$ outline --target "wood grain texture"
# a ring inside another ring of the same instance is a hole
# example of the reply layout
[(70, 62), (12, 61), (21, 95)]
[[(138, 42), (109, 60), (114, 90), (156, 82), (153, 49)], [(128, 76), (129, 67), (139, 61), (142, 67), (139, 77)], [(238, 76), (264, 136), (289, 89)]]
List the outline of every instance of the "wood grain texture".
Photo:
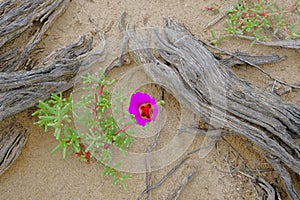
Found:
[(73, 82), (77, 72), (83, 61), (82, 59), (78, 59), (79, 56), (87, 52), (91, 49), (92, 39), (86, 40), (85, 37), (81, 37), (81, 39), (76, 43), (56, 51), (52, 55), (50, 60), (48, 60), (46, 66), (39, 66), (35, 69), (30, 71), (4, 72), (0, 73), (0, 97), (1, 95), (0, 104), (0, 121), (21, 111), (36, 105), (39, 100), (44, 100), (50, 97), (51, 94), (65, 91), (73, 86)]
[[(284, 101), (278, 96), (268, 91), (262, 90), (238, 78), (230, 68), (226, 67), (216, 59), (214, 55), (196, 38), (182, 26), (171, 19), (168, 19), (163, 31), (153, 30), (152, 33), (145, 34), (132, 33), (128, 34), (129, 37), (128, 46), (133, 50), (136, 61), (142, 64), (153, 63), (150, 65), (144, 65), (144, 70), (152, 79), (156, 83), (164, 87), (175, 96), (180, 103), (188, 108), (198, 116), (204, 119), (207, 123), (211, 125), (210, 129), (219, 130), (221, 135), (229, 132), (247, 138), (262, 149), (266, 158), (278, 159), (280, 165), (276, 165), (281, 172), (285, 172), (286, 166), (300, 176), (300, 148), (295, 139), (300, 137), (300, 106), (290, 104)], [(287, 192), (291, 198), (300, 197), (295, 191), (289, 177), (285, 173), (280, 173), (281, 177), (287, 187)], [(144, 48), (147, 41), (150, 48)]]
[[(0, 72), (3, 71), (10, 72), (22, 69), (31, 68), (29, 65), (32, 58), (28, 56), (36, 46), (55, 19), (66, 10), (65, 9), (68, 4), (68, 0), (23, 0), (5, 0), (0, 3), (0, 50), (2, 51), (0, 57)], [(31, 30), (30, 38), (28, 38), (26, 42), (14, 46), (9, 46), (8, 44), (29, 30)], [(10, 47), (4, 48), (7, 45)], [(7, 52), (3, 49), (8, 49)]]
[[(5, 0), (0, 2), (0, 12), (1, 16), (0, 21), (0, 122), (4, 123), (11, 122), (10, 117), (20, 112), (37, 104), (39, 100), (45, 100), (49, 98), (51, 94), (67, 90), (73, 86), (74, 78), (79, 68), (82, 64), (88, 53), (92, 48), (93, 39), (82, 36), (79, 41), (62, 48), (54, 50), (44, 59), (39, 60), (38, 64), (32, 61), (37, 59), (33, 52), (36, 46), (55, 19), (64, 11), (69, 1), (67, 0)], [(0, 175), (13, 163), (20, 153), (23, 146), (26, 142), (28, 135), (26, 130), (17, 121), (5, 126), (1, 126), (0, 133)], [(25, 32), (30, 30), (33, 34), (27, 40), (21, 43), (14, 43), (13, 40), (22, 36)]]
[(7, 119), (6, 121), (2, 121), (0, 125), (0, 157), (0, 175), (5, 172), (18, 157), (20, 155), (22, 147), (25, 145), (28, 137), (28, 133), (26, 128), (24, 128), (21, 124), (17, 122), (13, 119)]

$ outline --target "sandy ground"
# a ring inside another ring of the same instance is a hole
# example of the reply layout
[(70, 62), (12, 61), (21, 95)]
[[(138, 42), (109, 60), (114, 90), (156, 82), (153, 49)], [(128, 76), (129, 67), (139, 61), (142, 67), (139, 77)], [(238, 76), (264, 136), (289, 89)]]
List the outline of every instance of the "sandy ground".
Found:
[[(68, 156), (64, 161), (59, 153), (54, 154), (50, 153), (56, 142), (51, 133), (44, 133), (42, 128), (32, 125), (36, 118), (30, 116), (34, 109), (29, 109), (17, 115), (16, 120), (20, 121), (30, 132), (29, 138), (20, 156), (12, 166), (0, 178), (0, 200), (15, 199), (72, 199), (76, 200), (101, 199), (136, 199), (146, 186), (146, 173), (133, 174), (132, 178), (127, 181), (127, 191), (122, 190), (120, 186), (111, 186), (111, 177), (103, 177), (101, 173), (103, 169), (95, 161), (88, 165), (79, 161), (75, 156)], [(92, 0), (76, 1), (72, 0), (66, 11), (49, 30), (38, 46), (45, 50), (38, 55), (42, 57), (56, 48), (76, 41), (80, 35), (95, 33), (96, 29), (104, 30), (106, 38), (118, 33), (118, 22), (121, 15), (124, 11), (128, 13), (126, 21), (138, 27), (151, 26), (162, 27), (164, 18), (170, 16), (182, 23), (194, 34), (203, 39), (211, 39), (210, 32), (204, 29), (207, 24), (217, 17), (207, 10), (213, 3), (219, 6), (221, 12), (226, 11), (235, 1), (220, 0), (216, 1), (206, 0), (201, 2), (192, 0), (184, 1), (180, 0), (172, 1), (154, 1), (150, 3), (144, 0), (139, 2), (127, 1), (108, 1)], [(259, 175), (275, 185), (282, 187), (279, 178), (270, 170), (270, 166), (261, 158), (253, 145), (245, 139), (234, 137), (227, 137), (226, 140), (221, 140), (209, 153), (206, 157), (200, 159), (198, 153), (192, 156), (165, 182), (159, 187), (151, 191), (150, 199), (174, 199), (171, 195), (177, 187), (183, 183), (187, 175), (196, 172), (192, 179), (186, 186), (180, 195), (180, 199), (189, 199), (193, 200), (204, 199), (255, 199), (255, 187), (251, 179), (238, 172), (229, 174), (231, 167), (235, 167), (241, 171), (245, 169), (245, 162), (252, 169), (263, 169)], [(240, 51), (257, 54), (273, 52), (289, 58), (285, 61), (275, 64), (266, 65), (262, 67), (277, 78), (291, 83), (299, 81), (300, 73), (299, 54), (291, 50), (259, 46), (259, 48), (251, 48), (248, 42), (234, 39), (230, 39), (222, 42), (219, 47), (232, 51)], [(268, 78), (253, 68), (243, 66), (234, 69), (239, 76), (260, 87), (267, 85), (271, 82)], [(181, 112), (176, 112), (169, 116), (162, 133), (163, 137), (159, 141), (158, 149), (167, 144), (172, 134), (176, 129)], [(151, 184), (159, 181), (181, 158), (160, 170), (151, 173)], [(293, 103), (300, 104), (300, 92), (293, 92), (283, 96), (284, 99)], [(192, 144), (186, 152), (193, 150), (203, 144), (204, 137), (198, 135)], [(224, 20), (212, 27), (218, 34), (225, 33), (223, 29), (225, 24)], [(179, 108), (178, 102), (172, 96), (167, 96), (170, 105)], [(115, 70), (114, 75), (118, 76), (119, 72)], [(283, 193), (283, 199), (288, 198)]]

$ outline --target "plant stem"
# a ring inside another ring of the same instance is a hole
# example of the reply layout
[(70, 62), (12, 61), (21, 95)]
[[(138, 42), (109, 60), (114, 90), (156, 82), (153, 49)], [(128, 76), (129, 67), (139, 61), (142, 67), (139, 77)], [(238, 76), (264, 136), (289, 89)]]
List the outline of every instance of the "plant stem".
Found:
[(99, 95), (102, 95), (103, 93), (104, 85), (101, 85), (99, 89)]
[(129, 124), (118, 130), (114, 135), (115, 136), (119, 134), (121, 132), (125, 132), (126, 134), (126, 130), (131, 126), (135, 124), (133, 123), (131, 124)]

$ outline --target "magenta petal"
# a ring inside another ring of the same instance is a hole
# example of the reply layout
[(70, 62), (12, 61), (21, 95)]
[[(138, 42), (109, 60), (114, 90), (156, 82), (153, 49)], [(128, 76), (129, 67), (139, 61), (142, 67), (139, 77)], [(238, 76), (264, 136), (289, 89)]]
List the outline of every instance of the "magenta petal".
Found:
[[(154, 97), (152, 99), (148, 94), (144, 93), (138, 92), (131, 96), (130, 105), (128, 109), (128, 111), (129, 113), (134, 115), (137, 123), (142, 126), (144, 126), (149, 122), (154, 121), (158, 113), (158, 108), (156, 104), (156, 101)], [(153, 114), (150, 120), (148, 119), (142, 118), (140, 115), (139, 107), (143, 104), (145, 104), (146, 103), (150, 103), (153, 107)]]
[(138, 116), (135, 117), (137, 123), (142, 126), (144, 126), (149, 122), (152, 120), (149, 120), (142, 118)]
[(153, 115), (151, 120), (154, 121), (155, 120), (158, 113), (158, 107), (155, 103), (153, 106), (154, 107), (153, 111)]

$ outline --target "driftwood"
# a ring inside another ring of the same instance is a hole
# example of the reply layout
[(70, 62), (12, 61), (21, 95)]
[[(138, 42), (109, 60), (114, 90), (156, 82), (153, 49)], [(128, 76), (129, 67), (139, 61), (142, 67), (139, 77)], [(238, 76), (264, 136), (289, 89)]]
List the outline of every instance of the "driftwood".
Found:
[[(1, 53), (0, 58), (0, 72), (3, 71), (10, 72), (25, 69), (31, 69), (33, 63), (34, 57), (29, 55), (33, 51), (45, 32), (53, 22), (65, 9), (68, 3), (68, 0), (6, 0), (0, 1), (0, 12), (1, 16), (0, 21), (0, 47)], [(26, 31), (32, 33), (31, 38), (28, 38), (27, 42), (22, 45), (10, 46), (5, 46)]]
[(87, 52), (91, 49), (92, 40), (86, 41), (85, 37), (81, 37), (80, 41), (67, 47), (55, 52), (51, 55), (51, 59), (47, 61), (48, 64), (35, 70), (27, 71), (21, 71), (8, 73), (4, 72), (0, 73), (0, 94), (2, 98), (0, 100), (0, 121), (7, 117), (17, 113), (23, 110), (31, 107), (37, 104), (38, 101), (47, 99), (53, 93), (58, 93), (61, 91), (65, 91), (73, 86), (73, 80), (80, 66), (82, 66), (82, 60), (78, 59), (79, 56)]
[(228, 133), (235, 134), (247, 138), (263, 150), (263, 156), (274, 165), (270, 160), (277, 160), (276, 169), (285, 184), (286, 190), (290, 197), (299, 199), (300, 197), (293, 187), (291, 180), (287, 175), (288, 174), (287, 167), (300, 176), (300, 149), (298, 144), (294, 138), (299, 138), (300, 134), (300, 106), (289, 104), (276, 95), (268, 91), (261, 90), (250, 84), (239, 79), (230, 68), (224, 67), (204, 45), (196, 39), (184, 28), (169, 18), (162, 32), (155, 30), (146, 34), (140, 34), (136, 32), (127, 33), (129, 50), (132, 50), (137, 62), (144, 65), (144, 70), (152, 79), (156, 83), (164, 87), (174, 95), (181, 104), (187, 106), (190, 110), (210, 124), (213, 130), (219, 130), (221, 135), (225, 135)]
[(228, 67), (232, 67), (236, 65), (246, 65), (248, 64), (242, 61), (243, 60), (247, 60), (247, 61), (256, 65), (260, 65), (269, 63), (273, 63), (281, 61), (285, 59), (284, 57), (280, 57), (276, 54), (275, 53), (264, 55), (250, 55), (245, 53), (239, 52), (237, 52), (228, 58), (220, 59), (219, 62)]
[[(43, 60), (38, 61), (33, 52), (35, 47), (51, 24), (64, 10), (69, 1), (65, 0), (29, 0), (25, 1), (17, 0), (5, 0), (0, 3), (0, 9), (1, 13), (0, 24), (0, 53), (0, 122), (7, 123), (11, 122), (11, 124), (1, 126), (0, 133), (0, 174), (2, 174), (13, 162), (18, 156), (28, 136), (26, 130), (18, 123), (8, 117), (13, 115), (37, 104), (38, 101), (47, 99), (53, 93), (58, 93), (66, 90), (72, 87), (75, 76), (80, 66), (82, 66), (85, 59), (89, 55), (85, 54), (90, 51), (92, 47), (92, 39), (87, 40), (85, 36), (82, 36), (79, 41), (75, 43), (54, 51)], [(28, 30), (35, 32), (30, 39), (22, 44), (18, 44), (14, 45), (13, 40)]]
[[(36, 105), (39, 100), (45, 100), (49, 98), (51, 94), (67, 90), (73, 86), (74, 79), (79, 68), (83, 63), (85, 57), (85, 53), (91, 49), (92, 39), (86, 41), (85, 37), (81, 37), (81, 39), (76, 43), (68, 46), (52, 53), (51, 56), (46, 59), (48, 64), (47, 65), (34, 70), (29, 71), (5, 72), (0, 73), (0, 120), (9, 120), (6, 118), (33, 106)], [(1, 142), (9, 144), (9, 138), (1, 137), (2, 134), (6, 134), (11, 129), (7, 129), (0, 131), (0, 136)], [(12, 158), (16, 157), (12, 154), (18, 154), (22, 147), (23, 143), (18, 143), (13, 147), (19, 150), (10, 151)], [(0, 151), (0, 157), (5, 155), (6, 151)], [(0, 163), (0, 166), (7, 165), (7, 163)], [(14, 130), (13, 134), (18, 134), (18, 132)], [(16, 135), (10, 137), (18, 137)], [(8, 144), (5, 148), (9, 148)], [(9, 161), (10, 165), (13, 161)], [(0, 174), (4, 171), (0, 172)]]
[(256, 38), (251, 36), (237, 35), (233, 35), (239, 38), (245, 39), (248, 40), (255, 41), (255, 43), (260, 44), (267, 46), (280, 47), (285, 48), (294, 49), (298, 52), (300, 52), (300, 41), (299, 39), (293, 40), (292, 39), (286, 40), (270, 41), (271, 42), (261, 41), (256, 41)]
[(20, 123), (16, 122), (13, 119), (11, 120), (2, 121), (0, 128), (1, 126), (0, 133), (0, 175), (7, 169), (10, 167), (10, 166), (16, 159), (19, 155), (20, 154), (20, 150), (25, 144), (27, 140), (28, 134), (27, 130), (23, 127)]

